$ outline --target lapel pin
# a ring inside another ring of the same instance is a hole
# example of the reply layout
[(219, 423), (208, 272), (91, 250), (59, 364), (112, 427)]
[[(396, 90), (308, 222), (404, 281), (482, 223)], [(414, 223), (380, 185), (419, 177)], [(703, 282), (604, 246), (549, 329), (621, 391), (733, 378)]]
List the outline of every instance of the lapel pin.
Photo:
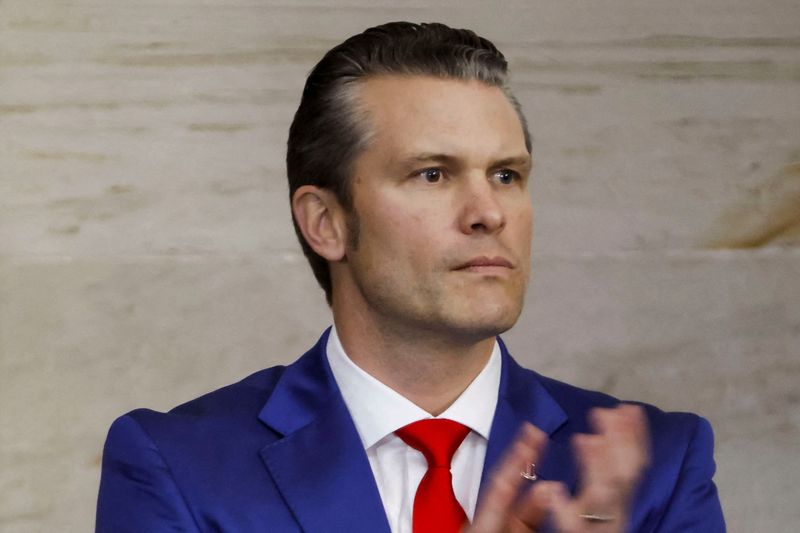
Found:
[(531, 482), (536, 481), (538, 477), (535, 470), (537, 466), (533, 463), (530, 463), (527, 468), (527, 470), (520, 473), (521, 477)]

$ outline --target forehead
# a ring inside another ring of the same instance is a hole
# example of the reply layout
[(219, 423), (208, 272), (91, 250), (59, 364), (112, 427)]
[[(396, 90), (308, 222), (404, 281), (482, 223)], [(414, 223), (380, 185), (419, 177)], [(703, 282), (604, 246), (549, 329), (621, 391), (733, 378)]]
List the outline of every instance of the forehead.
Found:
[(425, 76), (384, 75), (370, 78), (363, 82), (359, 92), (359, 103), (365, 114), (370, 141), (370, 151), (386, 151), (385, 157), (400, 157), (422, 153), (444, 153), (474, 157), (505, 157), (527, 153), (522, 126), (516, 111), (501, 88), (473, 80), (444, 79)]

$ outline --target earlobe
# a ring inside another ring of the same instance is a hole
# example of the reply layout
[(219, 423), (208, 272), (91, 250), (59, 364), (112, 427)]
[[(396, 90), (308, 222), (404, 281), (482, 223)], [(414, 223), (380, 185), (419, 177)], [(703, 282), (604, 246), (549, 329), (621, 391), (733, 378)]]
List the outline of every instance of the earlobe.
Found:
[(311, 185), (304, 185), (297, 189), (292, 196), (292, 209), (294, 217), (307, 243), (317, 254), (330, 261), (339, 261), (345, 256), (346, 230), (342, 208), (332, 191)]

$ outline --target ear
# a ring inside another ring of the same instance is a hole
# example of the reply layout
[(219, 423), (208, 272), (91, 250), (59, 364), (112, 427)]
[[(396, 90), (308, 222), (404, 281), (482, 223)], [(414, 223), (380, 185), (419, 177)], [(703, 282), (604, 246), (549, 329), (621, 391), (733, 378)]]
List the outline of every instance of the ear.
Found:
[(305, 185), (298, 188), (292, 196), (292, 210), (296, 221), (308, 245), (319, 255), (329, 261), (338, 261), (344, 258), (347, 234), (345, 215), (343, 208), (332, 191), (311, 185)]

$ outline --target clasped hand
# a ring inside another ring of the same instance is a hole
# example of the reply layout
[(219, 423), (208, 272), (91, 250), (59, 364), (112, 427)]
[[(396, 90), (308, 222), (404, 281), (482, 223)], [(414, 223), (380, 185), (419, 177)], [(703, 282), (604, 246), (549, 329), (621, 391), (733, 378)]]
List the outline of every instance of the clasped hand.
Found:
[(547, 442), (547, 436), (532, 425), (526, 424), (492, 476), (487, 490), (478, 507), (473, 523), (464, 529), (464, 533), (535, 532), (550, 518), (552, 526), (560, 533), (616, 533), (625, 531), (633, 493), (649, 460), (649, 440), (646, 419), (643, 409), (639, 406), (624, 404), (611, 409), (596, 408), (590, 412), (589, 419), (593, 434), (576, 434), (572, 441), (579, 469), (579, 490), (573, 498), (561, 482), (536, 480), (528, 491), (520, 495), (523, 483), (530, 483), (521, 476), (530, 463), (537, 463)]

